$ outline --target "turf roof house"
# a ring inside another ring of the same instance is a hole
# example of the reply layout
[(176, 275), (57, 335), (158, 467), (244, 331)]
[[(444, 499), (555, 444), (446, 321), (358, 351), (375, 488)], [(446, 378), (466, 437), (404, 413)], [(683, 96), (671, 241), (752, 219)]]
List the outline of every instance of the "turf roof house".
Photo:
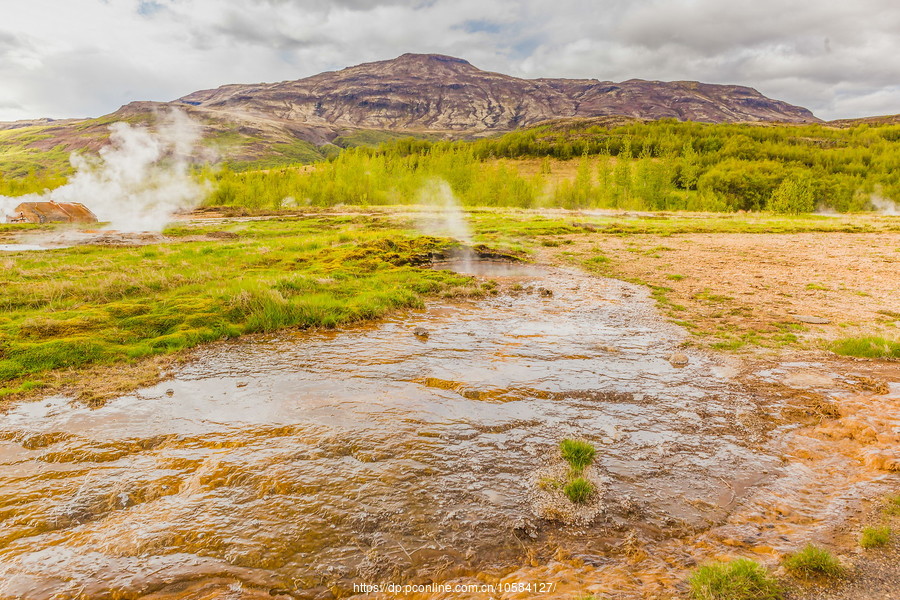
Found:
[(16, 207), (12, 216), (7, 219), (9, 223), (52, 223), (56, 222), (69, 223), (93, 223), (98, 221), (97, 217), (86, 207), (80, 203), (58, 203), (51, 201), (47, 202), (23, 202)]

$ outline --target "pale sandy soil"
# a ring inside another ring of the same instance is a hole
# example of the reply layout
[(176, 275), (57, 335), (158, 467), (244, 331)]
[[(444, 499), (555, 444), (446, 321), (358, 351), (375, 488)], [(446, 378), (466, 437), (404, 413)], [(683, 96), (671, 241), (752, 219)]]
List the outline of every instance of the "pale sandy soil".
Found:
[[(600, 265), (601, 272), (668, 288), (662, 307), (670, 317), (694, 326), (707, 345), (735, 340), (753, 331), (768, 339), (768, 346), (782, 345), (790, 332), (813, 348), (816, 341), (864, 335), (879, 335), (893, 339), (900, 338), (900, 235), (893, 233), (744, 234), (740, 233), (617, 236), (609, 235), (571, 236), (573, 243), (545, 249), (551, 260), (564, 261), (573, 252), (579, 259), (603, 254), (611, 260)], [(830, 324), (807, 324), (798, 322), (796, 314), (826, 318)]]

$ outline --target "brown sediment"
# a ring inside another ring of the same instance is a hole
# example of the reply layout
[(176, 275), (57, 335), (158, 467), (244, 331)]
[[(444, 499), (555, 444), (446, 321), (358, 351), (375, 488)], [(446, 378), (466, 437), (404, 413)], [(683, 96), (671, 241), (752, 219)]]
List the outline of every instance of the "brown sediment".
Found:
[[(0, 400), (0, 407), (7, 407), (19, 402), (34, 400), (57, 394), (73, 398), (89, 406), (97, 407), (109, 400), (131, 392), (137, 389), (155, 384), (169, 376), (173, 367), (191, 360), (193, 349), (181, 352), (138, 359), (130, 363), (122, 363), (56, 370), (49, 372), (42, 377), (40, 387), (4, 396)], [(15, 380), (5, 383), (11, 388), (17, 388), (21, 383)]]

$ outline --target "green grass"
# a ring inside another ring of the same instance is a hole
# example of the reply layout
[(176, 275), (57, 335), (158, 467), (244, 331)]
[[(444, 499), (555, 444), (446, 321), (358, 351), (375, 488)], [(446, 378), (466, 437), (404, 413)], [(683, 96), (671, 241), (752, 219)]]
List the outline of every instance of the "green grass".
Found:
[(565, 439), (560, 442), (560, 447), (563, 459), (567, 461), (571, 467), (575, 472), (579, 473), (592, 462), (595, 456), (596, 452), (595, 448), (589, 443), (584, 441), (568, 439)]
[(582, 504), (586, 503), (594, 492), (594, 486), (586, 479), (582, 477), (577, 477), (566, 483), (562, 490), (570, 501), (576, 504)]
[(835, 556), (828, 551), (808, 543), (801, 551), (788, 555), (782, 562), (783, 566), (790, 572), (796, 575), (807, 577), (816, 575), (828, 577), (839, 577), (843, 572), (843, 568)]
[(883, 512), (887, 515), (893, 516), (900, 515), (900, 494), (896, 494), (886, 497), (886, 504)]
[(132, 248), (84, 246), (36, 253), (3, 254), (0, 259), (5, 281), (0, 292), (0, 396), (22, 391), (24, 378), (41, 384), (41, 374), (60, 368), (113, 363), (181, 350), (214, 340), (287, 327), (330, 327), (378, 317), (398, 308), (419, 307), (428, 295), (488, 294), (468, 277), (418, 266), (451, 241), (417, 234), (362, 215), (228, 223), (217, 228), (238, 236), (209, 242), (180, 242), (177, 238), (207, 231), (201, 227), (184, 226), (166, 231), (173, 243)]
[(868, 549), (886, 546), (890, 541), (892, 532), (889, 526), (885, 526), (876, 527), (870, 526), (864, 528), (861, 533), (859, 541), (860, 546)]
[(829, 345), (829, 349), (833, 352), (841, 355), (868, 358), (900, 358), (900, 341), (892, 340), (878, 336), (864, 336), (840, 339), (833, 342)]
[(775, 579), (760, 564), (748, 559), (736, 559), (728, 562), (707, 564), (696, 569), (689, 579), (692, 597), (696, 600), (776, 600), (782, 597), (781, 589)]

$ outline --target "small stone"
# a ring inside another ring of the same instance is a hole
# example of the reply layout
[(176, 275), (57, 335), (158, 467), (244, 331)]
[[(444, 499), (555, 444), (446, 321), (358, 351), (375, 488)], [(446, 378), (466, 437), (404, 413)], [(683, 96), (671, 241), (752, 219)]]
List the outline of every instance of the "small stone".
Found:
[(236, 387), (241, 388), (245, 387), (249, 384), (246, 382), (238, 382), (236, 385)]
[(612, 353), (618, 353), (619, 349), (613, 346), (607, 345), (598, 345), (596, 349), (603, 352)]
[(830, 320), (825, 318), (811, 315), (792, 315), (795, 321), (803, 323), (812, 324), (828, 324), (832, 322)]
[(668, 360), (674, 366), (684, 366), (688, 364), (689, 360), (688, 356), (683, 353), (677, 352), (671, 355)]
[(165, 394), (170, 397), (174, 395), (174, 389), (170, 388), (166, 390)]
[(428, 337), (429, 335), (429, 331), (423, 327), (416, 327), (413, 331), (414, 335), (418, 337)]
[(552, 290), (542, 287), (538, 287), (537, 290), (538, 294), (542, 297), (549, 297), (553, 296), (553, 294)]

